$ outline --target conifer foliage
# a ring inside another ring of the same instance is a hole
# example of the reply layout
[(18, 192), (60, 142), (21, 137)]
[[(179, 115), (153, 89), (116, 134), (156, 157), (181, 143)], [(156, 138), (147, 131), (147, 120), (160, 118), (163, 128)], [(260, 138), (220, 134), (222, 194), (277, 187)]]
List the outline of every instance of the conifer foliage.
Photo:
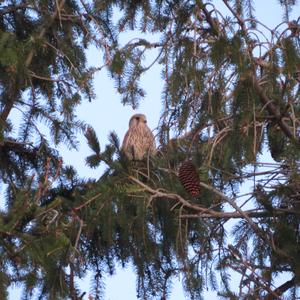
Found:
[[(217, 291), (221, 299), (280, 299), (287, 294), (291, 300), (299, 298), (300, 270), (299, 258), (300, 252), (299, 216), (300, 212), (300, 81), (300, 18), (292, 19), (291, 15), (297, 5), (296, 1), (273, 1), (283, 11), (283, 21), (278, 19), (278, 26), (271, 28), (255, 15), (255, 1), (224, 0), (220, 1), (126, 1), (44, 0), (6, 1), (0, 3), (0, 183), (5, 192), (5, 209), (0, 212), (0, 299), (7, 299), (7, 287), (14, 284), (22, 284), (24, 300), (36, 296), (41, 299), (104, 299), (104, 274), (113, 274), (117, 265), (133, 264), (137, 275), (137, 295), (142, 299), (168, 299), (173, 281), (180, 275), (189, 299), (200, 299), (207, 288)], [(162, 92), (163, 108), (158, 130), (159, 151), (156, 156), (138, 164), (131, 163), (121, 152), (119, 138), (112, 132), (107, 146), (101, 144), (94, 129), (76, 116), (76, 108), (82, 101), (93, 100), (92, 76), (103, 68), (87, 67), (86, 49), (94, 44), (103, 53), (104, 63), (122, 98), (122, 102), (136, 108), (145, 94), (139, 78), (155, 64), (160, 64), (165, 85)], [(85, 161), (92, 169), (105, 164), (106, 170), (98, 180), (83, 179), (72, 166), (66, 166), (56, 146), (63, 144), (76, 149), (78, 134), (84, 134), (91, 151)], [(157, 34), (158, 40), (137, 38), (119, 45), (119, 36), (131, 30)], [(76, 281), (88, 272), (93, 273), (90, 291), (80, 291)], [(143, 58), (154, 49), (158, 55), (150, 65), (145, 65)], [(229, 282), (232, 272), (237, 273), (240, 283)], [(251, 183), (246, 197), (241, 189), (244, 183)], [(283, 282), (275, 281), (279, 273), (284, 278)]]

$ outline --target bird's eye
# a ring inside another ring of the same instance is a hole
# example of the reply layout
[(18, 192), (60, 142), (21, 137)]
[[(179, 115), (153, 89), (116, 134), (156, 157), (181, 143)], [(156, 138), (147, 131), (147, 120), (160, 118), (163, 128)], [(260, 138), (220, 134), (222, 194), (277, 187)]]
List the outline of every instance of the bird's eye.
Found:
[(136, 120), (139, 120), (139, 117), (136, 117)]

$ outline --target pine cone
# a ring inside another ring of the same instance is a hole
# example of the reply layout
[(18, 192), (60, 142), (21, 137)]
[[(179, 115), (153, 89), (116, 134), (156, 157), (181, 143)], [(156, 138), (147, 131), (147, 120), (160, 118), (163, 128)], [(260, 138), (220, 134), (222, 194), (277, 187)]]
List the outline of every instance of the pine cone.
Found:
[(193, 196), (198, 196), (200, 193), (200, 180), (198, 174), (194, 165), (190, 160), (186, 160), (188, 161), (183, 162), (179, 169), (179, 179), (182, 184), (187, 192), (188, 192)]

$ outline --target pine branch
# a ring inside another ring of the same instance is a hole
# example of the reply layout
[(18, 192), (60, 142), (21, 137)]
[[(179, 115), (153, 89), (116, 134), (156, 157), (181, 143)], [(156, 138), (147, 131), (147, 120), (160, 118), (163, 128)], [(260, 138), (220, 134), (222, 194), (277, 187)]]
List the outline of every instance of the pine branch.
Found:
[[(47, 22), (43, 24), (43, 25), (37, 38), (41, 40), (44, 36), (48, 28), (50, 28), (58, 15), (59, 15), (60, 11), (63, 7), (65, 3), (65, 0), (62, 0), (54, 12), (48, 20), (47, 18)], [(4, 124), (7, 119), (9, 114), (13, 107), (16, 100), (17, 99), (15, 99), (18, 93), (18, 89), (17, 86), (13, 86), (14, 90), (13, 97), (7, 101), (0, 115), (0, 119), (3, 124)], [(25, 68), (29, 67), (31, 63), (35, 53), (35, 49), (32, 49), (29, 53), (25, 61)]]
[(22, 9), (28, 9), (36, 11), (38, 11), (33, 7), (23, 3), (21, 3), (17, 5), (16, 4), (12, 5), (4, 6), (6, 7), (1, 7), (0, 16), (1, 17), (2, 17), (6, 14), (8, 14), (16, 11)]
[(75, 286), (75, 280), (74, 267), (73, 263), (70, 263), (70, 276), (69, 274), (70, 278), (70, 295), (72, 300), (78, 300), (77, 293)]
[[(42, 39), (44, 36), (48, 28), (50, 28), (57, 17), (60, 13), (60, 11), (63, 7), (65, 3), (65, 0), (62, 0), (59, 4), (54, 12), (44, 25), (42, 27), (40, 32), (38, 36), (38, 39)], [(32, 61), (35, 52), (34, 48), (28, 55), (26, 60), (25, 63), (25, 67), (29, 67)]]
[(26, 146), (32, 146), (32, 143), (21, 142), (9, 139), (4, 140), (0, 141), (0, 147), (7, 146), (15, 147), (16, 145), (16, 147), (21, 146), (19, 147)]
[[(274, 117), (281, 129), (287, 137), (289, 137), (291, 141), (300, 146), (300, 137), (296, 136), (293, 130), (291, 130), (284, 120), (284, 116), (280, 112), (279, 108), (274, 104), (273, 100), (269, 98), (266, 94), (264, 90), (261, 86), (257, 77), (255, 67), (252, 70), (253, 81), (253, 85), (255, 89), (259, 96), (262, 103), (267, 109), (270, 115)], [(240, 16), (236, 14), (232, 7), (229, 4), (227, 0), (223, 0), (224, 3), (237, 20), (238, 24), (239, 24), (244, 35), (247, 36), (247, 29), (244, 20)], [(252, 50), (248, 45), (248, 53), (252, 61), (258, 61), (253, 58)], [(274, 52), (278, 45), (275, 44), (268, 52)]]
[(153, 189), (133, 176), (129, 176), (130, 180), (131, 180), (139, 185), (151, 194), (151, 199), (158, 198), (165, 198), (169, 199), (176, 200), (184, 207), (189, 208), (193, 210), (198, 212), (197, 214), (181, 215), (181, 218), (215, 218), (220, 219), (241, 218), (246, 219), (255, 231), (261, 236), (260, 230), (257, 226), (250, 218), (270, 217), (281, 216), (287, 214), (291, 214), (296, 215), (300, 214), (300, 213), (294, 210), (289, 210), (279, 209), (272, 212), (264, 211), (255, 211), (251, 210), (247, 211), (243, 211), (235, 202), (235, 199), (231, 199), (224, 194), (212, 187), (200, 181), (200, 185), (218, 195), (232, 206), (237, 212), (224, 212), (216, 211), (210, 208), (202, 207), (201, 205), (193, 204), (179, 195), (170, 193), (162, 192), (161, 190), (157, 190)]
[(257, 79), (255, 74), (253, 71), (253, 83), (254, 87), (258, 94), (262, 103), (267, 109), (270, 115), (274, 117), (280, 127), (286, 136), (290, 138), (291, 141), (298, 145), (300, 145), (300, 139), (298, 135), (297, 137), (294, 133), (286, 123), (283, 116), (281, 115), (280, 111), (276, 105), (275, 105), (273, 100), (268, 97), (263, 89), (259, 83), (258, 79)]
[(99, 193), (94, 196), (90, 198), (86, 201), (80, 205), (76, 207), (73, 208), (74, 211), (76, 211), (80, 210), (85, 207), (89, 205), (92, 202), (96, 200), (100, 197), (102, 193)]
[(296, 277), (293, 277), (291, 280), (287, 281), (283, 284), (277, 288), (271, 293), (269, 293), (265, 298), (264, 296), (264, 300), (275, 300), (279, 299), (280, 296), (284, 293), (291, 288), (295, 286), (296, 282)]
[[(234, 258), (234, 260), (238, 263), (238, 267), (233, 267), (233, 269), (242, 275), (241, 282), (242, 287), (242, 282), (249, 280), (250, 282), (252, 281), (259, 282), (259, 284), (262, 288), (266, 290), (271, 294), (275, 296), (276, 296), (275, 292), (271, 290), (271, 289), (268, 283), (265, 278), (261, 274), (261, 273), (256, 271), (256, 266), (253, 266), (237, 248), (230, 244), (229, 243), (228, 248), (228, 249), (231, 254)], [(242, 277), (246, 276), (246, 280)], [(248, 269), (249, 273), (245, 271)], [(258, 269), (261, 269), (260, 265)]]
[(206, 8), (206, 4), (203, 4), (203, 3), (201, 0), (202, 10), (205, 16), (206, 20), (210, 26), (213, 32), (216, 36), (219, 36), (220, 32), (220, 29), (218, 25), (214, 19), (211, 15), (211, 11), (210, 13)]
[(15, 102), (18, 95), (18, 89), (15, 82), (12, 82), (11, 85), (14, 85), (10, 88), (13, 90), (8, 98), (6, 103), (0, 115), (0, 124), (2, 124), (2, 127), (6, 122), (6, 120), (10, 112), (13, 107), (14, 103)]
[[(261, 211), (250, 210), (246, 211), (243, 211), (245, 215), (247, 215), (250, 218), (270, 218), (278, 216), (289, 215), (300, 215), (300, 213), (295, 211), (296, 210), (276, 210), (271, 212), (267, 211)], [(198, 214), (188, 214), (182, 215), (179, 217), (184, 218), (191, 218), (189, 219), (198, 218), (208, 218), (229, 219), (243, 219), (244, 215), (243, 215), (238, 212), (223, 212), (213, 216), (212, 215), (208, 213)]]
[(262, 233), (258, 226), (252, 220), (236, 203), (234, 199), (231, 199), (221, 192), (211, 186), (208, 185), (202, 182), (200, 182), (200, 185), (211, 191), (219, 196), (232, 206), (236, 211), (240, 213), (253, 229), (263, 240), (265, 240), (265, 236)]
[(0, 142), (0, 149), (4, 151), (8, 151), (13, 152), (21, 156), (22, 155), (26, 155), (35, 160), (38, 158), (39, 148), (35, 147), (30, 143), (16, 142), (18, 141), (10, 140), (4, 140)]
[(129, 176), (129, 179), (142, 187), (143, 189), (151, 194), (151, 200), (152, 200), (156, 198), (165, 198), (175, 200), (179, 202), (183, 207), (189, 208), (196, 211), (205, 213), (209, 211), (210, 212), (212, 216), (216, 215), (220, 214), (219, 213), (201, 206), (199, 205), (193, 204), (188, 201), (179, 195), (175, 194), (162, 192), (161, 190), (157, 189), (158, 190), (153, 189), (136, 178), (132, 176)]
[(234, 16), (237, 20), (239, 25), (240, 25), (241, 28), (244, 33), (247, 33), (247, 31), (244, 21), (233, 9), (230, 5), (229, 6), (228, 0), (223, 0), (223, 1), (226, 6)]

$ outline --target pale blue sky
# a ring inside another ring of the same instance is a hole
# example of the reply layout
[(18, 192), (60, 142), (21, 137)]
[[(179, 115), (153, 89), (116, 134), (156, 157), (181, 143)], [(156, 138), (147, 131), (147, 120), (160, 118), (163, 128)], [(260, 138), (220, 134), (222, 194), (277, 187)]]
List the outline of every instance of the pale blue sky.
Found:
[[(146, 97), (138, 109), (134, 111), (128, 106), (123, 106), (120, 101), (120, 96), (115, 90), (113, 81), (109, 77), (105, 68), (95, 76), (94, 85), (97, 98), (92, 102), (86, 102), (82, 104), (78, 110), (78, 116), (94, 127), (103, 148), (107, 141), (108, 133), (114, 130), (118, 135), (121, 141), (128, 127), (128, 122), (131, 115), (137, 112), (146, 113), (149, 127), (153, 129), (157, 127), (161, 111), (161, 96), (163, 84), (160, 73), (160, 66), (154, 65), (150, 71), (143, 77), (141, 82), (143, 87), (146, 91)], [(119, 268), (114, 276), (106, 278), (106, 293), (105, 300), (132, 300), (136, 299), (136, 288), (135, 277), (132, 270), (123, 270)], [(101, 174), (103, 168), (92, 170), (85, 165), (84, 159), (90, 154), (90, 150), (85, 143), (85, 139), (81, 138), (82, 143), (78, 152), (70, 151), (64, 147), (61, 147), (64, 153), (65, 162), (74, 165), (78, 170), (81, 176), (98, 178)], [(255, 5), (257, 18), (272, 28), (282, 20), (282, 13), (277, 0), (257, 0)], [(102, 65), (102, 53), (93, 48), (89, 50), (88, 55), (90, 64), (95, 65)], [(181, 300), (186, 299), (178, 279), (174, 284), (174, 288), (171, 295), (170, 300)], [(88, 278), (80, 283), (82, 290), (88, 292), (90, 288), (90, 283)], [(20, 298), (18, 290), (14, 289), (10, 294), (10, 300), (16, 300)], [(223, 2), (219, 0), (213, 1), (222, 12), (225, 12)], [(217, 299), (216, 293), (205, 293), (205, 299)], [(123, 40), (130, 39), (135, 36), (135, 32), (130, 34), (124, 34)], [(295, 20), (300, 14), (300, 7), (298, 2), (298, 11), (294, 11)], [(159, 36), (153, 36), (154, 39)], [(83, 299), (88, 299), (87, 296)]]

